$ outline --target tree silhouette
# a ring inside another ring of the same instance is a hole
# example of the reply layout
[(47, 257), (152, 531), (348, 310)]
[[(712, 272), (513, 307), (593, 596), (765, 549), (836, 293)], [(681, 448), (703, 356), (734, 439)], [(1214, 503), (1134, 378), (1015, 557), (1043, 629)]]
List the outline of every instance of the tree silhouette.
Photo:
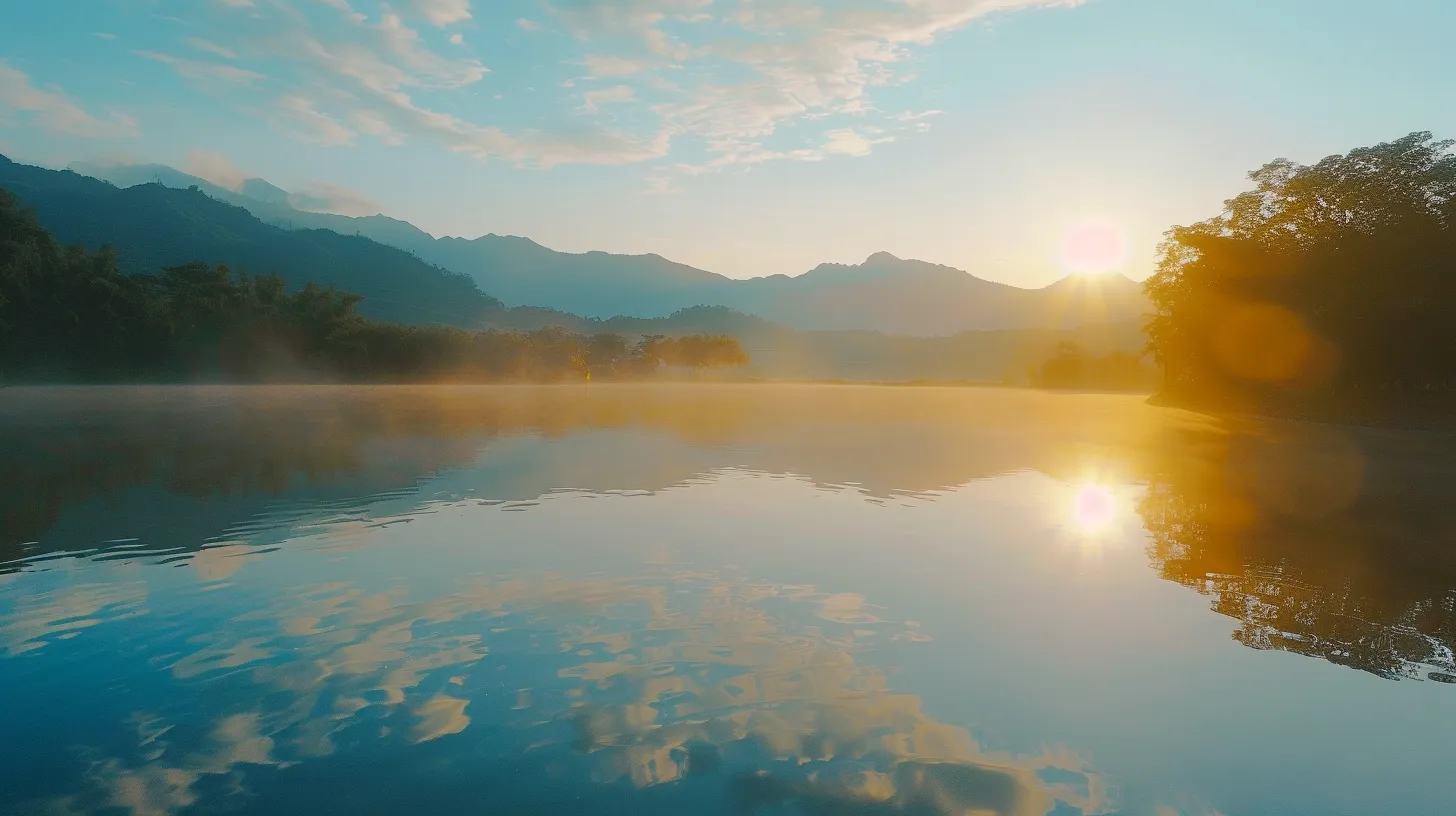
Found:
[(1149, 388), (1156, 372), (1144, 365), (1142, 358), (1137, 355), (1116, 351), (1100, 356), (1089, 354), (1078, 342), (1066, 340), (1058, 343), (1052, 355), (1039, 367), (1033, 367), (1030, 372), (1030, 380), (1033, 385), (1048, 388), (1096, 388), (1126, 390)]
[(1147, 328), (1152, 351), (1166, 368), (1168, 391), (1193, 400), (1247, 399), (1266, 403), (1302, 393), (1330, 403), (1384, 402), (1456, 388), (1456, 164), (1452, 144), (1422, 132), (1304, 166), (1281, 158), (1250, 174), (1255, 187), (1226, 202), (1223, 213), (1205, 222), (1171, 229), (1161, 247), (1159, 270), (1145, 285), (1156, 311)]
[(1213, 610), (1240, 621), (1232, 637), (1250, 648), (1300, 653), (1386, 677), (1456, 682), (1456, 592), (1456, 517), (1449, 508), (1450, 451), (1378, 434), (1354, 442), (1330, 426), (1312, 425), (1247, 433), (1189, 432), (1160, 446), (1138, 509), (1149, 534), (1148, 557), (1161, 576), (1210, 597)]

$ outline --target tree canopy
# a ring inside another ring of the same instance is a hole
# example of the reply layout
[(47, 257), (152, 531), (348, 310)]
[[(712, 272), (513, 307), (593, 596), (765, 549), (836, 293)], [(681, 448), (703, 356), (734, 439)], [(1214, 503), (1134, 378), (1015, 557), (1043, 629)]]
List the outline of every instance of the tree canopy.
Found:
[(1280, 158), (1249, 174), (1255, 187), (1226, 202), (1223, 213), (1202, 223), (1172, 228), (1161, 246), (1158, 272), (1145, 285), (1156, 311), (1147, 328), (1152, 352), (1165, 367), (1168, 392), (1198, 401), (1235, 396), (1269, 399), (1302, 392), (1324, 398), (1381, 395), (1383, 399), (1456, 389), (1456, 165), (1453, 143), (1422, 132), (1304, 165)]

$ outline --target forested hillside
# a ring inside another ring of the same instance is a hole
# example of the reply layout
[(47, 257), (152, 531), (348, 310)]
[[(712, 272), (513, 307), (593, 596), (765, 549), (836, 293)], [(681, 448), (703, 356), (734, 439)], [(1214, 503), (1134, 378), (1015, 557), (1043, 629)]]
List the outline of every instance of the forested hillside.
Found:
[(179, 190), (151, 183), (122, 189), (89, 177), (18, 164), (0, 156), (0, 187), (11, 191), (62, 244), (79, 243), (92, 251), (108, 245), (115, 249), (117, 268), (127, 273), (148, 272), (201, 260), (256, 274), (276, 273), (289, 286), (300, 287), (308, 283), (337, 287), (361, 296), (360, 313), (374, 319), (423, 324), (436, 323), (465, 327), (477, 327), (489, 312), (502, 308), (500, 301), (481, 292), (470, 278), (432, 266), (405, 251), (361, 237), (324, 230), (288, 230), (265, 224), (245, 209), (213, 199), (199, 190)]

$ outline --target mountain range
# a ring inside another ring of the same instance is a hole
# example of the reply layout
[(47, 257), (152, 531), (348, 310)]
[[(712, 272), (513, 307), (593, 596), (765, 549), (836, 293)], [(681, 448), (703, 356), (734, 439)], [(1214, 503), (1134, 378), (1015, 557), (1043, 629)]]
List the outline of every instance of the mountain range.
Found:
[[(436, 239), (409, 224), (382, 216), (353, 218), (298, 209), (299, 197), (256, 178), (231, 191), (165, 167), (133, 168), (126, 187), (68, 170), (49, 170), (0, 159), (0, 185), (35, 212), (42, 225), (64, 243), (113, 248), (124, 271), (149, 272), (197, 260), (259, 273), (276, 272), (294, 289), (311, 281), (364, 295), (359, 311), (375, 320), (528, 330), (557, 325), (578, 333), (615, 333), (631, 337), (707, 333), (737, 337), (753, 361), (748, 375), (767, 379), (889, 381), (1026, 381), (1028, 369), (1041, 365), (1061, 342), (1077, 342), (1090, 354), (1142, 351), (1140, 294), (1134, 283), (1116, 277), (1087, 282), (1073, 279), (1036, 291), (982, 281), (958, 270), (879, 254), (853, 266), (824, 265), (806, 274), (736, 281), (656, 257), (557, 253), (522, 238)], [(477, 282), (484, 279), (508, 292), (514, 302), (548, 304), (508, 306)], [(586, 316), (562, 310), (577, 306)]]
[[(524, 238), (489, 234), (477, 238), (435, 237), (409, 223), (380, 215), (359, 217), (309, 211), (317, 202), (253, 177), (231, 190), (164, 165), (71, 165), (75, 175), (103, 180), (124, 191), (149, 187), (191, 191), (246, 210), (263, 224), (319, 239), (319, 230), (345, 237), (361, 237), (411, 254), (436, 270), (416, 273), (432, 279), (449, 272), (470, 279), (482, 293), (511, 306), (532, 306), (601, 320), (618, 316), (656, 318), (699, 305), (723, 306), (801, 330), (866, 330), (918, 336), (947, 336), (970, 330), (1011, 329), (1073, 329), (1083, 326), (1141, 321), (1149, 306), (1139, 284), (1119, 275), (1067, 278), (1042, 289), (1024, 289), (981, 279), (955, 268), (877, 253), (858, 265), (824, 264), (799, 276), (775, 275), (741, 281), (651, 255), (557, 252)], [(341, 287), (369, 296), (361, 287), (340, 283)]]
[(500, 301), (482, 293), (470, 278), (432, 266), (407, 251), (378, 244), (368, 238), (319, 229), (287, 230), (264, 223), (244, 208), (215, 199), (198, 189), (173, 189), (153, 183), (123, 188), (90, 177), (25, 165), (0, 157), (0, 184), (34, 212), (40, 223), (64, 244), (80, 244), (92, 249), (111, 245), (124, 272), (153, 272), (199, 259), (254, 273), (275, 272), (294, 288), (312, 282), (363, 295), (359, 312), (380, 320), (474, 326), (504, 308)]

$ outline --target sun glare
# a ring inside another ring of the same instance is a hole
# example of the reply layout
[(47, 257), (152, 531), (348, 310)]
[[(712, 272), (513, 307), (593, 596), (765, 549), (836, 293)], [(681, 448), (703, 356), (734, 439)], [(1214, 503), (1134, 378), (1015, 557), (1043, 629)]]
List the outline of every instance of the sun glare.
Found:
[(1119, 270), (1125, 267), (1128, 259), (1127, 240), (1124, 230), (1117, 224), (1104, 220), (1090, 220), (1074, 224), (1063, 236), (1060, 249), (1060, 262), (1064, 271), (1070, 274), (1094, 274)]
[(1107, 529), (1117, 518), (1117, 499), (1109, 488), (1100, 484), (1088, 483), (1078, 488), (1073, 497), (1072, 518), (1073, 526), (1082, 533), (1092, 535)]

